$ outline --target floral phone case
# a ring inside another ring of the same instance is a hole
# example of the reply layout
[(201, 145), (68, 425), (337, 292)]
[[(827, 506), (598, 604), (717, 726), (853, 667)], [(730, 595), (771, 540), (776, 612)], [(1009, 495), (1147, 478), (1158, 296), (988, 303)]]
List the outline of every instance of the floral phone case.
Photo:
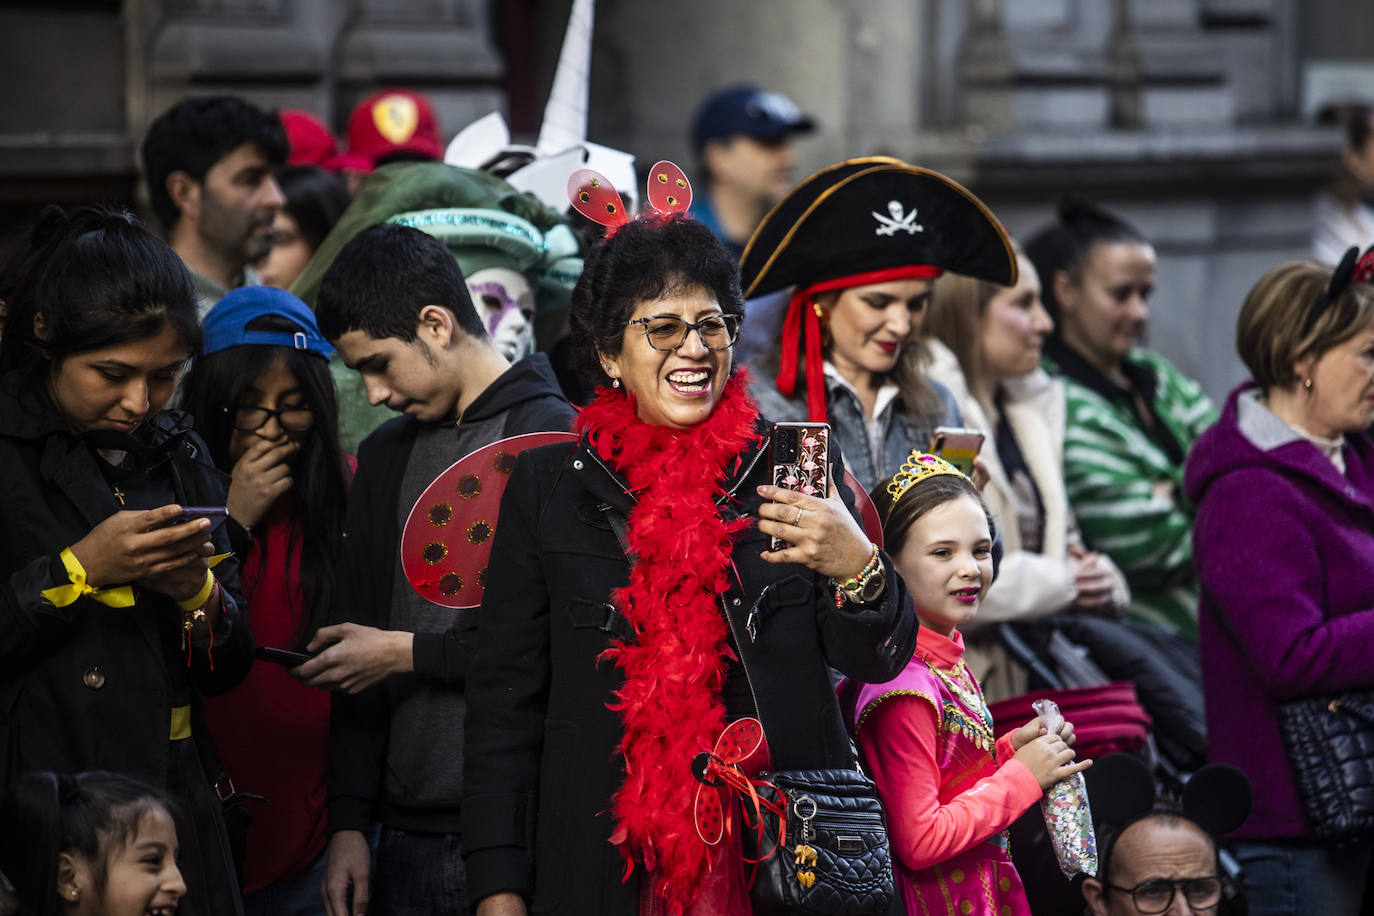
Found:
[[(777, 422), (772, 425), (770, 447), (771, 483), (775, 486), (824, 499), (828, 494), (830, 482), (829, 443), (831, 430), (827, 423)], [(770, 537), (770, 550), (778, 550), (791, 544), (779, 537)]]

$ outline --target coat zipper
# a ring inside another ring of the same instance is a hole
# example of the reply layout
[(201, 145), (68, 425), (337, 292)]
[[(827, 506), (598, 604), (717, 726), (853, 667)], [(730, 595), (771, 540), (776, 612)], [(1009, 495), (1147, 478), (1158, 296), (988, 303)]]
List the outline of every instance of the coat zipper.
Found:
[(740, 640), (733, 620), (728, 611), (723, 594), (719, 594), (718, 599), (722, 612), (725, 616), (731, 634), (734, 639), (738, 657), (748, 685), (754, 707), (755, 718), (762, 722), (757, 694), (746, 662), (743, 644)]
[[(724, 594), (717, 594), (718, 602), (734, 640), (740, 663), (746, 679), (754, 706), (755, 717), (760, 719), (757, 693), (745, 659), (745, 653), (733, 620), (726, 605)], [(749, 475), (767, 449), (766, 442), (757, 452), (735, 485), (723, 498), (731, 496)], [(614, 479), (615, 475), (601, 460), (594, 449), (587, 449), (588, 455)], [(633, 493), (626, 492), (633, 502), (638, 502)], [(767, 587), (763, 590), (766, 594)]]
[(733, 497), (735, 493), (748, 477), (751, 473), (768, 448), (768, 443), (766, 440), (759, 448), (754, 457), (744, 471), (738, 478), (733, 487), (727, 491), (717, 500), (717, 504), (722, 503), (724, 499)]

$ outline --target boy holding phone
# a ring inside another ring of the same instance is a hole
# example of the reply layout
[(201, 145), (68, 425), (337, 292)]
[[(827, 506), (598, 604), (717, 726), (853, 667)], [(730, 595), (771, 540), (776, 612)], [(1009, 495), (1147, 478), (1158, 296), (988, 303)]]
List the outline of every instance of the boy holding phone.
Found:
[[(339, 690), (331, 700), (328, 858), (323, 892), (330, 916), (401, 911), (466, 914), (462, 873), (454, 871), (458, 838), (464, 680), (475, 610), (457, 611), (429, 603), (413, 591), (399, 570), (400, 526), (424, 488), (456, 459), (499, 439), (530, 432), (569, 430), (573, 416), (542, 353), (509, 365), (493, 345), (473, 305), (457, 262), (442, 242), (416, 229), (385, 224), (363, 231), (341, 251), (323, 280), (316, 307), (320, 326), (350, 367), (361, 374), (371, 402), (402, 412), (362, 442), (348, 509), (333, 625), (322, 628), (307, 648), (318, 655), (292, 672), (307, 684)], [(366, 836), (373, 822), (382, 824), (375, 868)]]

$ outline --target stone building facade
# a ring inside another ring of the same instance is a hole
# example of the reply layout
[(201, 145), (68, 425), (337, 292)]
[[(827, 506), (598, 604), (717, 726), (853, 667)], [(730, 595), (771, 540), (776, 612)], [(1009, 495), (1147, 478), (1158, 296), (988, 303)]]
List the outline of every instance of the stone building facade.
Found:
[[(820, 121), (821, 131), (798, 146), (803, 172), (847, 156), (884, 152), (949, 173), (976, 191), (1023, 238), (1046, 220), (1062, 194), (1081, 193), (1120, 211), (1157, 242), (1160, 263), (1150, 342), (1219, 396), (1241, 376), (1232, 341), (1234, 318), (1244, 293), (1266, 267), (1307, 253), (1313, 192), (1330, 176), (1340, 139), (1308, 125), (1303, 88), (1308, 70), (1323, 62), (1349, 62), (1357, 75), (1374, 62), (1374, 4), (1329, 0), (692, 0), (601, 0), (597, 3), (589, 138), (637, 153), (642, 162), (674, 157), (692, 172), (685, 128), (699, 99), (716, 86), (747, 79), (787, 93)], [(237, 91), (267, 106), (310, 108), (340, 128), (353, 102), (382, 85), (410, 85), (432, 96), (447, 136), (489, 110), (504, 108), (516, 133), (536, 130), (571, 0), (62, 0), (0, 4), (0, 253), (13, 246), (22, 223), (44, 203), (136, 199), (136, 142), (151, 118), (185, 93)]]

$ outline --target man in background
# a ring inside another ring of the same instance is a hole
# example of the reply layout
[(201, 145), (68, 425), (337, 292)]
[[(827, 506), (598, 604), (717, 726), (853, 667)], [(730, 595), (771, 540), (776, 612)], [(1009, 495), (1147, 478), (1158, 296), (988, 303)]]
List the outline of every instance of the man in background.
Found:
[(788, 97), (747, 84), (720, 90), (706, 99), (698, 111), (692, 130), (692, 143), (707, 187), (693, 199), (692, 216), (708, 226), (738, 259), (762, 217), (794, 185), (796, 162), (791, 140), (816, 129), (814, 122)]
[(142, 156), (152, 209), (162, 226), (166, 240), (194, 275), (201, 316), (231, 289), (254, 282), (246, 267), (270, 250), (273, 220), (285, 201), (272, 172), (285, 163), (289, 151), (286, 135), (278, 118), (233, 95), (184, 98), (152, 123), (143, 141)]

